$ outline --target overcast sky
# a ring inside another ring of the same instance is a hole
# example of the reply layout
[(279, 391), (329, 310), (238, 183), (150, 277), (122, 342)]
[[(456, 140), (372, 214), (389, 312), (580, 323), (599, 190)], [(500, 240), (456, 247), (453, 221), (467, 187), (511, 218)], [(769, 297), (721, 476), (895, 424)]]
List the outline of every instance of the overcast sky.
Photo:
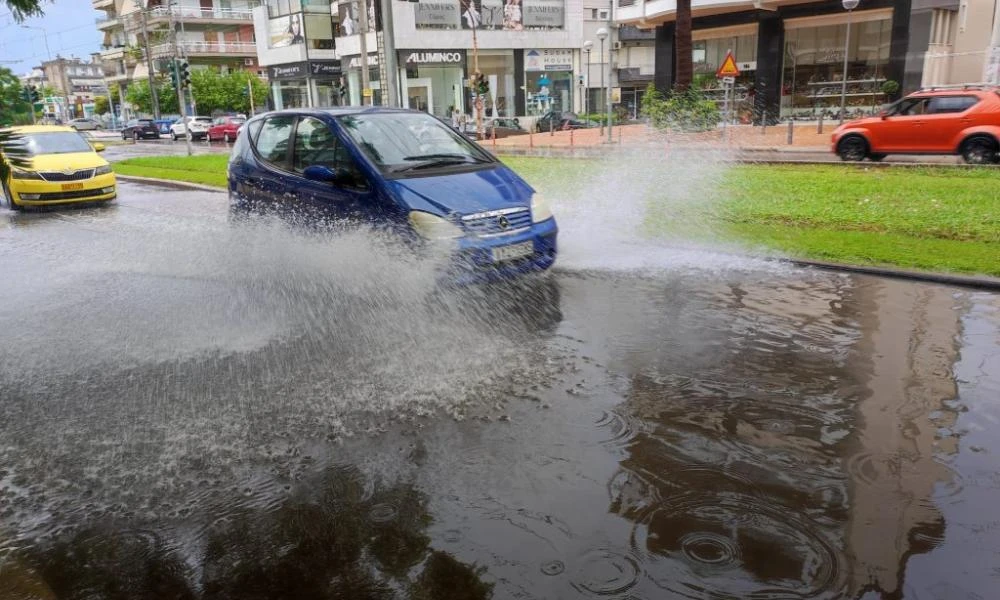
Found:
[(5, 4), (0, 3), (0, 66), (11, 69), (16, 75), (24, 75), (47, 58), (45, 40), (46, 35), (49, 49), (54, 58), (58, 53), (65, 57), (73, 55), (88, 61), (90, 52), (99, 51), (103, 37), (96, 27), (95, 20), (106, 15), (104, 11), (97, 11), (92, 8), (92, 0), (57, 0), (43, 3), (44, 16), (27, 20), (23, 25), (42, 28), (45, 34), (37, 29), (25, 29), (14, 22)]

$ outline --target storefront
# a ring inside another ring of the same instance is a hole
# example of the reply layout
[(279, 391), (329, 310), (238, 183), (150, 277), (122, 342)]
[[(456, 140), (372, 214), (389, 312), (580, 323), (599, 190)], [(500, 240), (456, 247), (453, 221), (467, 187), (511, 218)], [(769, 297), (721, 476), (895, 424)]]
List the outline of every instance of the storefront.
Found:
[(785, 20), (784, 64), (781, 91), (781, 116), (801, 119), (836, 118), (839, 114), (844, 77), (844, 54), (847, 41), (847, 70), (846, 111), (849, 118), (877, 112), (887, 99), (881, 88), (887, 79), (886, 73), (889, 65), (892, 28), (892, 9), (856, 11), (850, 16), (851, 23), (850, 39), (846, 38), (848, 16), (844, 13)]
[(366, 98), (362, 83), (362, 61), (360, 55), (346, 56), (342, 58), (341, 62), (346, 78), (348, 105), (354, 106), (367, 105), (382, 105), (379, 61), (377, 53), (368, 53), (366, 61), (369, 75), (369, 89), (373, 98)]
[(457, 107), (461, 110), (465, 110), (463, 87), (463, 82), (466, 76), (466, 52), (462, 50), (398, 50), (398, 63), (401, 69), (402, 89), (406, 90), (403, 99), (404, 107), (424, 111), (446, 119), (451, 119), (450, 111)]
[(716, 74), (729, 52), (733, 53), (734, 58), (740, 71), (729, 99), (730, 115), (734, 120), (750, 122), (752, 118), (753, 90), (756, 73), (758, 37), (756, 24), (743, 24), (728, 27), (697, 30), (692, 33), (692, 54), (694, 74), (694, 87), (703, 90), (722, 110), (726, 104), (726, 91), (720, 84)]
[(276, 111), (291, 108), (336, 106), (344, 103), (339, 91), (342, 78), (338, 61), (303, 61), (296, 63), (268, 66), (268, 75), (271, 86), (272, 102)]
[(550, 111), (573, 111), (574, 75), (573, 71), (574, 49), (528, 49), (524, 53), (525, 114), (529, 116), (540, 116)]
[[(481, 50), (479, 54), (479, 69), (484, 75), (489, 83), (490, 95), (486, 100), (484, 107), (486, 117), (504, 117), (511, 118), (516, 116), (517, 110), (516, 104), (515, 63), (514, 50)], [(471, 103), (471, 93), (467, 99)]]

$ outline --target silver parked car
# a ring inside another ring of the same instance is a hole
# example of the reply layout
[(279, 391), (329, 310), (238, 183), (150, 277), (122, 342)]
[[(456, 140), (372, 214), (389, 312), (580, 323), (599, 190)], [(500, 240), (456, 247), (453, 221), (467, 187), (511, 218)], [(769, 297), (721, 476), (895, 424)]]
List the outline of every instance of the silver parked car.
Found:
[(77, 118), (79, 119), (74, 119), (68, 122), (68, 125), (78, 131), (90, 131), (103, 129), (103, 125), (97, 120), (89, 118)]

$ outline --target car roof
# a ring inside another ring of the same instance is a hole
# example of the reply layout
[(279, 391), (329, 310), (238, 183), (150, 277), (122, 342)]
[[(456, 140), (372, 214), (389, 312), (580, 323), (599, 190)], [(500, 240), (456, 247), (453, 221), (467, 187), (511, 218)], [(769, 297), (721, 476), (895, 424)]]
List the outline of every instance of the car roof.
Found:
[(337, 117), (358, 114), (406, 113), (427, 114), (427, 112), (409, 109), (374, 106), (345, 106), (341, 107), (313, 108), (304, 108), (288, 109), (277, 111), (272, 111), (259, 116), (269, 116), (286, 114), (291, 115), (332, 116)]
[(69, 132), (76, 133), (76, 130), (67, 126), (32, 125), (34, 126), (24, 126), (12, 127), (11, 129), (14, 133), (23, 134), (39, 133), (62, 132)]
[(969, 86), (965, 87), (950, 87), (921, 89), (910, 95), (931, 96), (950, 95), (987, 94), (1000, 92), (1000, 87), (986, 86)]

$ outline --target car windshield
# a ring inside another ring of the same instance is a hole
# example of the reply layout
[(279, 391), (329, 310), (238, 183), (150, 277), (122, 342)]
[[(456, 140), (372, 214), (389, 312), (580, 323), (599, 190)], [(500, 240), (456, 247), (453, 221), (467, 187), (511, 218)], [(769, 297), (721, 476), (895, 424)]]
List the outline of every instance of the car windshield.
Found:
[(50, 133), (37, 133), (25, 135), (19, 143), (25, 147), (30, 155), (61, 154), (66, 153), (89, 152), (93, 150), (89, 143), (79, 134), (74, 132), (52, 132)]
[(424, 165), (439, 166), (468, 163), (493, 163), (492, 158), (434, 117), (420, 113), (388, 113), (359, 114), (340, 117), (339, 122), (368, 158), (384, 171), (391, 172), (411, 171)]
[(137, 122), (138, 125), (147, 125), (152, 124), (155, 122), (153, 120), (147, 119), (139, 119)]
[(197, 123), (209, 124), (213, 123), (211, 118), (203, 117), (197, 117), (192, 120)]

